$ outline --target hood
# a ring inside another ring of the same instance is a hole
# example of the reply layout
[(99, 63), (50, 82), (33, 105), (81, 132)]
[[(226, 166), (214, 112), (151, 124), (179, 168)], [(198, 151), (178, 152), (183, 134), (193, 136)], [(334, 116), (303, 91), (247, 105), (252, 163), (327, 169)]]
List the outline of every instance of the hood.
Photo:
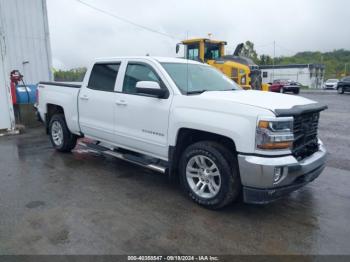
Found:
[(223, 100), (262, 108), (275, 112), (282, 109), (290, 109), (295, 106), (303, 105), (316, 104), (317, 102), (298, 96), (277, 93), (260, 91), (252, 90), (237, 90), (235, 91), (212, 91), (201, 93), (200, 97), (204, 99), (215, 100)]

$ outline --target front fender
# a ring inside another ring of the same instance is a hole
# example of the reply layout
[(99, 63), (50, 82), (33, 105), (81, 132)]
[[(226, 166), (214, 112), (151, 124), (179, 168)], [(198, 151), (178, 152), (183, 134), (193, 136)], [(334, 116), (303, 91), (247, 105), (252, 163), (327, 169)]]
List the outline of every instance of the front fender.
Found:
[(187, 108), (177, 108), (172, 111), (169, 132), (169, 143), (172, 147), (176, 145), (177, 137), (180, 129), (186, 128), (208, 132), (224, 136), (232, 139), (236, 146), (237, 151), (242, 152), (253, 152), (255, 145), (255, 139), (256, 121), (257, 117), (256, 114), (249, 115), (226, 113), (193, 108)]

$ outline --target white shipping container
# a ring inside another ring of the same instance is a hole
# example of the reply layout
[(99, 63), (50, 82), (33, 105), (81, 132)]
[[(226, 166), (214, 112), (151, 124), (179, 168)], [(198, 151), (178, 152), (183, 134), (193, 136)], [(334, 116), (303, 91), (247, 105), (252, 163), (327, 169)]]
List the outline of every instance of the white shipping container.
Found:
[(9, 104), (11, 100), (8, 93), (10, 72), (15, 69), (20, 71), (24, 77), (25, 84), (35, 84), (41, 81), (48, 81), (52, 80), (52, 63), (47, 14), (46, 0), (0, 0), (0, 45), (1, 49), (0, 76), (0, 129), (13, 128), (13, 115), (12, 108)]
[(275, 80), (280, 79), (286, 79), (298, 82), (307, 87), (312, 88), (322, 88), (324, 79), (325, 66), (320, 64), (292, 64), (290, 65), (266, 65), (260, 66), (262, 73), (262, 77), (263, 83), (271, 83)]

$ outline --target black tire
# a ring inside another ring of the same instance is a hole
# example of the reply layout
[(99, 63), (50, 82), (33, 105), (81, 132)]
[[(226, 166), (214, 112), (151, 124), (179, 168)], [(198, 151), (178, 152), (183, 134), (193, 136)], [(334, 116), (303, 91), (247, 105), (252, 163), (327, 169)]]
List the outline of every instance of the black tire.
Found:
[(294, 90), (293, 93), (295, 94), (299, 94), (300, 92), (300, 90), (298, 89), (296, 90)]
[[(185, 149), (180, 158), (179, 172), (180, 174), (180, 181), (184, 191), (193, 201), (209, 209), (219, 209), (229, 204), (237, 199), (241, 191), (241, 183), (239, 175), (237, 159), (235, 153), (230, 151), (220, 144), (210, 141), (202, 141), (191, 145)], [(221, 180), (221, 184), (220, 188), (215, 196), (211, 198), (204, 198), (197, 195), (191, 188), (186, 176), (186, 168), (191, 158), (198, 155), (207, 157), (208, 158), (215, 163), (220, 173)]]
[(337, 88), (338, 95), (339, 94), (344, 94), (344, 88), (341, 86)]
[[(49, 132), (50, 140), (53, 146), (57, 151), (62, 152), (70, 152), (76, 145), (77, 140), (77, 136), (71, 133), (68, 128), (63, 114), (57, 114), (53, 116), (52, 117), (49, 124)], [(53, 129), (53, 125), (59, 125), (62, 129), (62, 134), (63, 132), (62, 138), (63, 138), (61, 143), (58, 143), (54, 141)]]

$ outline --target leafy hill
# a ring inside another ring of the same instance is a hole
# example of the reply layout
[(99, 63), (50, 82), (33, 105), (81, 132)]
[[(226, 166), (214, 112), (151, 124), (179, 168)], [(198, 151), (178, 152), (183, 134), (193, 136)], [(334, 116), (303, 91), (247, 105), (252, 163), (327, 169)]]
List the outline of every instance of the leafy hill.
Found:
[[(275, 58), (275, 65), (300, 64), (324, 64), (326, 67), (325, 78), (340, 78), (346, 75), (350, 75), (350, 50), (340, 49), (329, 52), (307, 51), (303, 52), (299, 52), (293, 56), (283, 56)], [(241, 51), (240, 55), (248, 57), (252, 59), (256, 64), (261, 65), (273, 65), (273, 59), (271, 56), (263, 54), (259, 55), (255, 49), (254, 43), (250, 41), (246, 41), (242, 50)]]
[(287, 57), (279, 57), (275, 59), (275, 64), (324, 64), (326, 67), (325, 78), (339, 78), (345, 75), (345, 69), (348, 76), (350, 73), (350, 51), (342, 49), (338, 50), (335, 50), (331, 52), (324, 52), (326, 53), (318, 52), (300, 52), (293, 56)]

